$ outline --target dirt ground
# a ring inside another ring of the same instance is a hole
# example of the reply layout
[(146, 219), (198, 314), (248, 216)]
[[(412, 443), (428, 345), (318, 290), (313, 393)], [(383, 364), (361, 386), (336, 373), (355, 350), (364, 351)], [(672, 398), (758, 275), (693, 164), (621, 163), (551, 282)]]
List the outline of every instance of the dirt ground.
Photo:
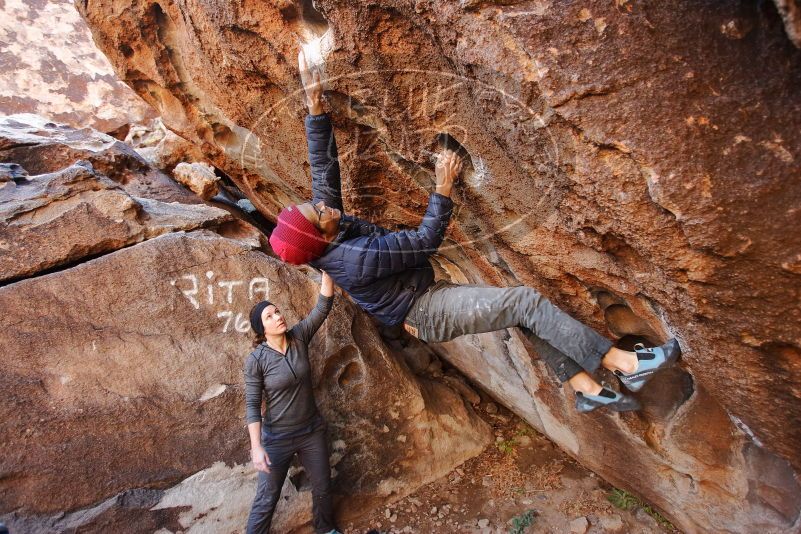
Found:
[(446, 476), (423, 487), (408, 497), (343, 526), (345, 534), (362, 534), (373, 528), (382, 534), (409, 533), (520, 534), (527, 533), (579, 534), (622, 533), (641, 534), (678, 532), (668, 526), (662, 526), (630, 495), (617, 493), (616, 502), (631, 506), (628, 510), (617, 508), (608, 500), (614, 488), (580, 465), (518, 418), (491, 403), (482, 403), (480, 413), (495, 429), (496, 443)]

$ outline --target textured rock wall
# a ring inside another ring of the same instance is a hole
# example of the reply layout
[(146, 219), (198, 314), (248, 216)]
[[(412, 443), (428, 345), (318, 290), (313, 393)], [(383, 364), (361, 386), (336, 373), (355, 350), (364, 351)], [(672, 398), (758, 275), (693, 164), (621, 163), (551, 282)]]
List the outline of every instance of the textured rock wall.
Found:
[(684, 349), (682, 368), (667, 374), (640, 396), (646, 408), (638, 414), (576, 416), (570, 399), (512, 333), (472, 337), (436, 349), (489, 391), (606, 478), (651, 500), (685, 531), (790, 532), (799, 529), (801, 453), (801, 249), (800, 113), (801, 109), (801, 54), (792, 44), (774, 4), (746, 2), (607, 2), (383, 0), (369, 3), (301, 0), (214, 2), (110, 0), (87, 2), (75, 2), (120, 76), (159, 111), (168, 127), (198, 146), (270, 217), (284, 203), (308, 198), (309, 186), (295, 58), (299, 42), (322, 68), (340, 147), (347, 209), (388, 226), (417, 225), (433, 180), (429, 156), (439, 134), (450, 133), (469, 153), (470, 165), (458, 189), (459, 209), (438, 259), (440, 275), (459, 281), (532, 285), (582, 320), (626, 344), (678, 337)]
[(786, 31), (788, 36), (797, 47), (801, 48), (801, 4), (796, 0), (774, 0), (777, 7), (784, 21)]
[(0, 82), (0, 114), (37, 113), (76, 127), (92, 127), (107, 132), (154, 117), (155, 112), (116, 76), (108, 60), (94, 45), (88, 28), (69, 0), (6, 0), (0, 6), (0, 66), (4, 72)]
[[(144, 162), (132, 149), (99, 132), (62, 127), (25, 114), (0, 120), (0, 308), (5, 312), (0, 341), (0, 391), (0, 519), (15, 532), (150, 532), (160, 529), (241, 532), (257, 485), (247, 454), (242, 367), (250, 348), (248, 313), (253, 303), (266, 297), (281, 306), (291, 323), (304, 317), (316, 300), (317, 284), (304, 273), (288, 267), (260, 250), (266, 239), (253, 226), (218, 208), (208, 206)], [(328, 425), (338, 515), (344, 519), (407, 494), (481, 452), (492, 439), (490, 430), (455, 389), (409, 369), (402, 353), (385, 346), (371, 322), (346, 299), (339, 297), (311, 347), (315, 396)], [(308, 482), (301, 469), (293, 469), (274, 527), (283, 533), (309, 522), (311, 501)]]

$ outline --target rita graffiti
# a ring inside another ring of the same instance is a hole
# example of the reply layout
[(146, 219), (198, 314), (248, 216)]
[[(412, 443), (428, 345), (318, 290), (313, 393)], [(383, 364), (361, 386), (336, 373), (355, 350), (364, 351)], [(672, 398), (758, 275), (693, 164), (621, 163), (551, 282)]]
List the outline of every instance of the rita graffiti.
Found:
[(218, 278), (214, 271), (206, 271), (205, 277), (192, 274), (185, 274), (170, 281), (170, 285), (176, 287), (197, 311), (202, 307), (210, 308), (217, 311), (216, 316), (224, 320), (221, 328), (223, 333), (235, 332), (244, 333), (249, 332), (250, 324), (247, 315), (240, 311), (235, 312), (231, 310), (234, 301), (241, 302), (246, 294), (248, 301), (257, 301), (267, 299), (269, 292), (269, 279), (261, 277), (254, 277), (248, 281), (242, 280), (229, 280)]

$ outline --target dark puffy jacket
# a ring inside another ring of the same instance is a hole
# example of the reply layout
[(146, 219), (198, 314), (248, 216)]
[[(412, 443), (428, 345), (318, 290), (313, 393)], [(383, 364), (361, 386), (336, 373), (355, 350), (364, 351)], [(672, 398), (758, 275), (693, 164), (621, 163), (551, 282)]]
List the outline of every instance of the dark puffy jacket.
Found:
[[(414, 298), (424, 293), (434, 280), (434, 272), (427, 258), (436, 251), (443, 239), (452, 213), (453, 204), (452, 199), (432, 192), (425, 215), (418, 229), (393, 232), (355, 217), (343, 214), (338, 235), (329, 245), (322, 256), (309, 264), (324, 271), (366, 311), (384, 324), (390, 326), (402, 323)], [(343, 210), (337, 149), (329, 114), (307, 115), (305, 123), (312, 177), (313, 202), (324, 201), (327, 206)]]

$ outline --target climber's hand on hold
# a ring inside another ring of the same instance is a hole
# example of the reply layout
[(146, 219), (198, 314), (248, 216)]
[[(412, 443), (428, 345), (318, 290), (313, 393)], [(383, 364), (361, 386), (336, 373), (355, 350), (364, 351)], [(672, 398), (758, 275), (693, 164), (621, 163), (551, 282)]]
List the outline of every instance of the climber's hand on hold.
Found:
[(269, 473), (270, 461), (269, 457), (263, 447), (259, 446), (251, 449), (251, 456), (255, 469), (262, 472)]
[(436, 182), (436, 192), (444, 196), (450, 197), (453, 184), (456, 178), (462, 169), (463, 163), (462, 158), (453, 151), (445, 148), (438, 156), (435, 168)]
[(310, 68), (307, 62), (303, 48), (301, 48), (298, 55), (298, 61), (300, 74), (305, 94), (305, 102), (311, 115), (318, 115), (323, 113), (322, 102), (322, 87), (319, 69), (315, 68)]

